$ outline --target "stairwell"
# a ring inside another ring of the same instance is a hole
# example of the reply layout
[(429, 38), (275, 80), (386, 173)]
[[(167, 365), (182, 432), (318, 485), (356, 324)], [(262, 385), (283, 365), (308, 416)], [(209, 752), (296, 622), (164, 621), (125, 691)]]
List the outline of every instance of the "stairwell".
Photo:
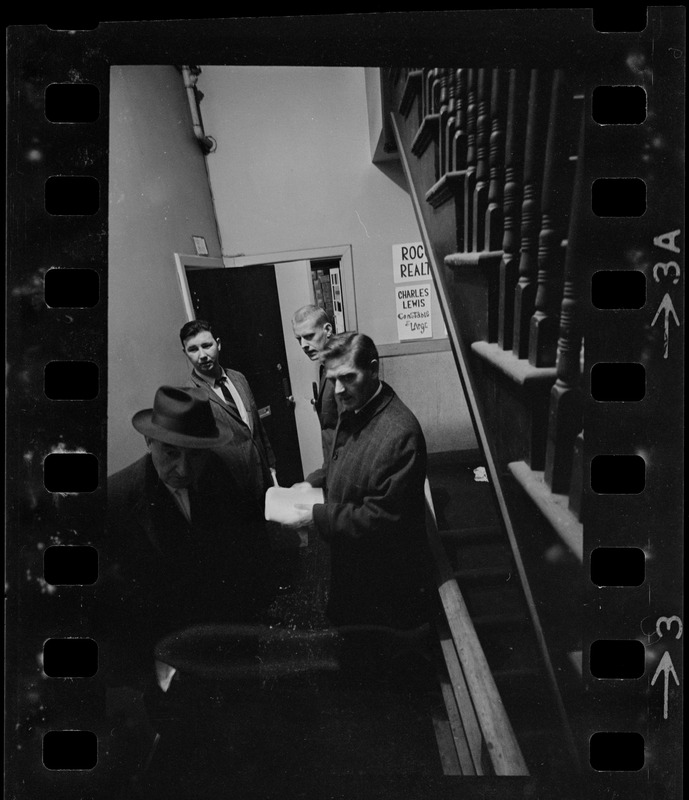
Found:
[[(581, 163), (584, 97), (577, 76), (558, 69), (423, 68), (382, 71), (382, 97), (409, 188), (455, 358), (480, 445), (479, 454), (455, 454), (428, 471), (442, 546), (469, 612), (529, 770), (540, 775), (576, 774), (586, 741), (577, 728), (582, 705), (581, 676), (580, 590), (583, 552), (581, 367), (584, 353), (579, 309), (580, 279), (574, 266), (581, 237), (576, 215), (581, 199)], [(473, 483), (473, 468), (484, 466), (489, 482)]]
[[(538, 782), (555, 783), (566, 772), (576, 775), (576, 758), (566, 740), (567, 734), (553, 698), (553, 692), (539, 656), (539, 648), (511, 550), (506, 540), (480, 454), (473, 451), (430, 458), (429, 480), (438, 529), (444, 552), (465, 602), (529, 772)], [(448, 630), (441, 624), (438, 632), (443, 647), (447, 647)], [(457, 774), (462, 774), (461, 764), (454, 763)]]

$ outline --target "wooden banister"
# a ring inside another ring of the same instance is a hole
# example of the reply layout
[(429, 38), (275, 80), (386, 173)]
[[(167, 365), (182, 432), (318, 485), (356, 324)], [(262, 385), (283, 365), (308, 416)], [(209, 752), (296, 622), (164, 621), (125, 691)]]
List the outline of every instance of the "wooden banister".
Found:
[[(469, 356), (466, 342), (462, 339), (456, 308), (452, 303), (441, 271), (436, 247), (429, 234), (426, 218), (420, 199), (414, 188), (413, 174), (396, 115), (392, 114), (391, 119), (398, 145), (402, 165), (410, 187), (412, 202), (422, 240), (425, 247), (451, 345), (459, 378), (462, 385), (478, 442), (484, 457), (489, 478), (502, 522), (510, 546), (548, 684), (552, 690), (552, 699), (565, 737), (567, 750), (575, 764), (578, 754), (569, 724), (542, 626), (511, 517), (495, 458), (494, 449), (479, 407), (479, 400), (474, 382), (475, 377), (469, 367)], [(453, 579), (443, 583), (443, 593), (447, 599), (459, 591)], [(530, 87), (538, 86), (537, 79)], [(463, 213), (466, 221), (467, 213), (466, 207)]]
[[(461, 677), (455, 673), (453, 682), (467, 687), (473, 709), (462, 722), (466, 731), (474, 713), (479, 725), (495, 775), (525, 776), (529, 773), (510, 721), (507, 715), (466, 605), (455, 579), (440, 539), (429, 484), (426, 479), (425, 487), (427, 514), (427, 533), (436, 571), (438, 591), (461, 670)], [(477, 770), (476, 774), (481, 774), (481, 758), (475, 741), (469, 740), (472, 762)]]

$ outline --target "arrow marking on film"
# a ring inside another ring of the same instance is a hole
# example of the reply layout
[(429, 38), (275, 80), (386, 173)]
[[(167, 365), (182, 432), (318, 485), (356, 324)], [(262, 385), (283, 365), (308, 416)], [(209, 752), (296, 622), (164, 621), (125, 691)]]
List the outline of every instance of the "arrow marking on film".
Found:
[(659, 663), (655, 673), (651, 681), (651, 686), (654, 685), (658, 677), (662, 672), (664, 676), (664, 711), (663, 715), (664, 719), (668, 719), (668, 702), (669, 678), (670, 672), (675, 680), (678, 687), (679, 685), (679, 680), (675, 671), (669, 652), (665, 651)]
[(674, 319), (675, 323), (678, 327), (680, 324), (669, 294), (667, 292), (663, 298), (652, 321), (651, 326), (655, 325), (662, 311), (664, 314), (664, 350), (663, 357), (668, 358), (670, 323), (670, 314)]

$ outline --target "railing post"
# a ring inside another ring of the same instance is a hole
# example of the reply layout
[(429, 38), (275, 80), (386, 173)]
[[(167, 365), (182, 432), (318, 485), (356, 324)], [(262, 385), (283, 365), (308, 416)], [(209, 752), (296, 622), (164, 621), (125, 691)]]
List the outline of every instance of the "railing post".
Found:
[(503, 235), (503, 203), (504, 181), (505, 145), (505, 121), (504, 92), (505, 72), (500, 69), (493, 69), (492, 78), (491, 101), (491, 130), (489, 142), (489, 176), (488, 205), (485, 217), (485, 240), (484, 249), (488, 251), (496, 250), (500, 248)]
[(484, 249), (484, 234), (488, 187), (488, 160), (490, 105), (489, 70), (481, 67), (478, 71), (478, 102), (476, 128), (476, 181), (474, 192), (472, 236), (472, 251), (477, 252)]
[(557, 359), (557, 379), (551, 391), (550, 408), (544, 479), (553, 493), (568, 493), (570, 486), (574, 442), (582, 426), (582, 400), (580, 384), (581, 368), (581, 349), (583, 338), (580, 304), (583, 290), (581, 262), (584, 256), (581, 251), (581, 238), (584, 233), (581, 229), (582, 204), (590, 202), (583, 178), (584, 144), (584, 111), (582, 108), (576, 170), (574, 182), (567, 249), (565, 260), (563, 294), (561, 307)]
[(446, 69), (444, 79), (443, 90), (440, 103), (439, 144), (439, 162), (438, 179), (442, 178), (446, 173), (452, 169), (452, 142), (455, 120), (455, 109), (456, 83), (454, 79), (454, 73), (453, 69)]
[(463, 236), (464, 252), (471, 250), (474, 189), (476, 168), (476, 92), (477, 70), (472, 68), (468, 70), (468, 89), (466, 118), (467, 122), (466, 128), (467, 132), (466, 175), (464, 184), (463, 213)]
[(513, 352), (519, 358), (526, 358), (528, 351), (529, 323), (535, 306), (537, 261), (538, 257), (538, 238), (540, 218), (540, 195), (543, 170), (543, 161), (540, 149), (548, 108), (548, 99), (543, 90), (546, 83), (545, 76), (542, 70), (535, 69), (531, 71), (529, 94), (529, 102), (524, 165), (524, 183), (521, 213), (521, 242), (519, 266), (519, 276), (515, 291), (514, 327), (513, 332)]
[(541, 200), (542, 206), (541, 230), (539, 234), (537, 288), (534, 313), (530, 323), (529, 352), (528, 357), (531, 364), (538, 367), (547, 367), (555, 365), (559, 318), (559, 307), (562, 289), (563, 249), (562, 244), (565, 228), (565, 215), (564, 200), (569, 197), (569, 186), (567, 180), (567, 147), (570, 119), (571, 98), (567, 93), (564, 71), (557, 69), (553, 77), (551, 102)]
[[(456, 115), (452, 145), (452, 153), (453, 167), (456, 172), (465, 171), (467, 167), (467, 150), (468, 144), (467, 137), (468, 69), (458, 69), (456, 73), (457, 90), (456, 105)], [(465, 211), (465, 191), (457, 193), (455, 200), (456, 204), (457, 251), (465, 251), (468, 245), (467, 233), (464, 221)], [(465, 173), (464, 185), (467, 179)]]
[(504, 227), (502, 246), (503, 256), (500, 268), (498, 343), (504, 350), (512, 349), (513, 338), (515, 291), (518, 274), (518, 234), (521, 218), (522, 186), (526, 119), (528, 106), (528, 95), (529, 73), (523, 70), (510, 70), (505, 153), (505, 178), (503, 207)]
[(448, 83), (450, 70), (441, 68), (438, 72), (438, 79), (435, 92), (436, 99), (433, 108), (433, 113), (438, 113), (439, 117), (438, 126), (438, 145), (435, 149), (434, 162), (435, 160), (435, 180), (437, 181), (444, 175), (446, 170), (445, 143), (445, 126), (448, 116)]

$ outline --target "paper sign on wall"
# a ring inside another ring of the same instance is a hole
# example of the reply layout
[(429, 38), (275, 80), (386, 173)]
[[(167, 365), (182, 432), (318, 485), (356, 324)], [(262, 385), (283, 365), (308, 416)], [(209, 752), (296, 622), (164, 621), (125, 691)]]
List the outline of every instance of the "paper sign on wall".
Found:
[(430, 268), (423, 243), (417, 242), (405, 244), (392, 244), (392, 257), (395, 283), (414, 282), (430, 278)]
[(432, 337), (431, 310), (431, 283), (399, 286), (395, 287), (397, 315), (398, 339), (405, 340)]

